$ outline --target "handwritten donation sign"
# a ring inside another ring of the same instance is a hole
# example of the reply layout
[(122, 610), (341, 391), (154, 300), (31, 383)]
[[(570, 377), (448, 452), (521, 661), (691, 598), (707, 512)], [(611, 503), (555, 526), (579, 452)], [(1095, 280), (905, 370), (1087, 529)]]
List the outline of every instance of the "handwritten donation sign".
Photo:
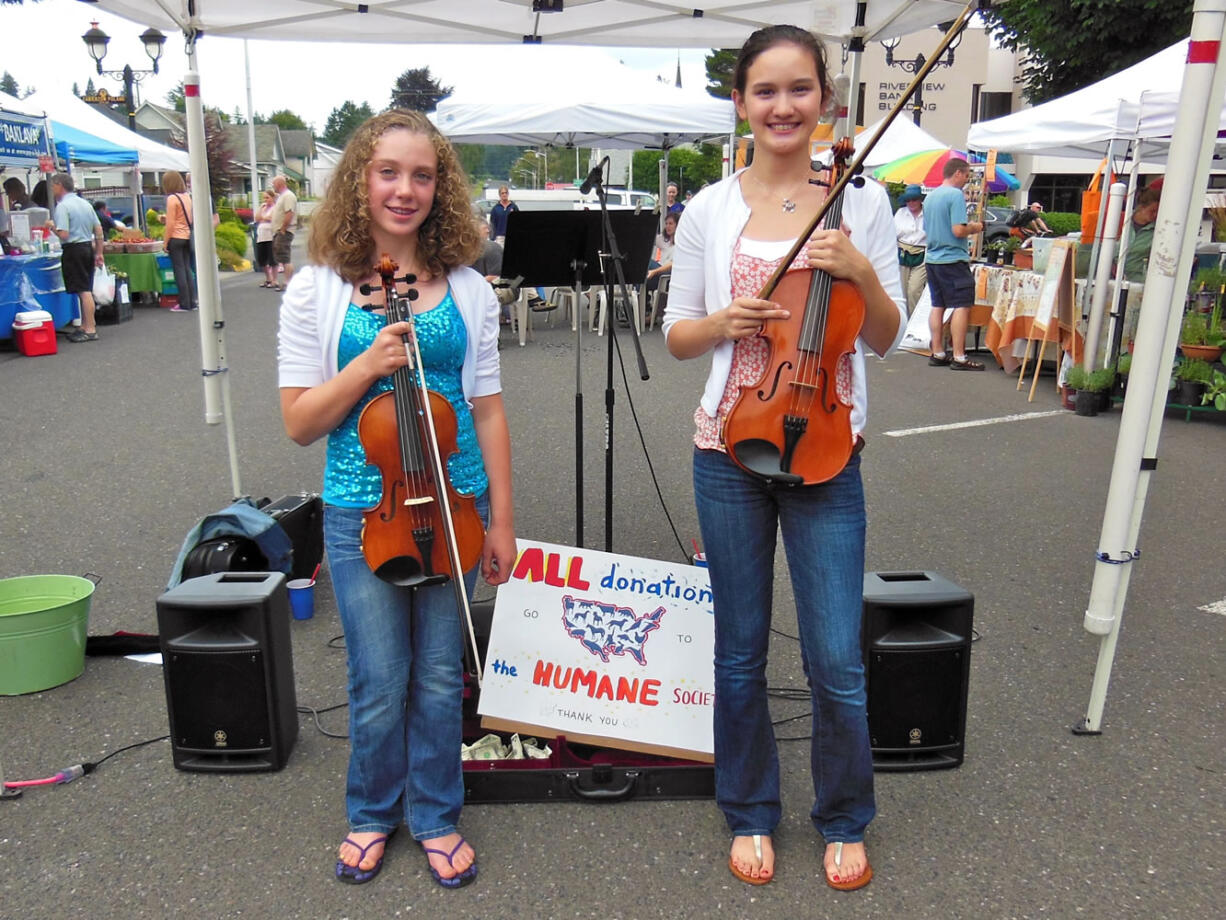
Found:
[(708, 569), (520, 539), (519, 554), (510, 581), (498, 589), (478, 713), (485, 727), (545, 734), (561, 733), (573, 740), (708, 761), (712, 759), (713, 651), (712, 597)]

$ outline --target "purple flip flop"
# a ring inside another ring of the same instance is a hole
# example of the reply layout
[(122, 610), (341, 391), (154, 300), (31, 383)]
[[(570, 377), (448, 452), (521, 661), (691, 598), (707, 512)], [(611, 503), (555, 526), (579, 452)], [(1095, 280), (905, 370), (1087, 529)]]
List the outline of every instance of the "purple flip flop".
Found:
[[(335, 872), (338, 880), (347, 884), (363, 884), (372, 880), (378, 875), (382, 867), (389, 835), (383, 835), (374, 839), (363, 848), (349, 836), (345, 841), (358, 850), (360, 854), (357, 864), (350, 866), (338, 857)], [(384, 844), (385, 849), (374, 866), (367, 870), (360, 869), (360, 865), (370, 848), (380, 843)]]
[(427, 856), (428, 867), (436, 882), (444, 888), (453, 889), (461, 888), (471, 883), (477, 876), (477, 866), (476, 859), (466, 870), (448, 878), (441, 875), (428, 860), (428, 854), (437, 854), (443, 856), (454, 870), (453, 857), (464, 844), (465, 840), (462, 836), (455, 846), (449, 853), (438, 849), (423, 846), (423, 850)]

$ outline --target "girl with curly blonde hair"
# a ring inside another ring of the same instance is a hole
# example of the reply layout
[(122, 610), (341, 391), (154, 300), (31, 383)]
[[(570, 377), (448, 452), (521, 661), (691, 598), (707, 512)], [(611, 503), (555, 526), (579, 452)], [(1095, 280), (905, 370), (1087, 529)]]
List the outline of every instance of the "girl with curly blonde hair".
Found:
[[(477, 877), (476, 854), (456, 829), (464, 796), (460, 758), (463, 636), (451, 584), (408, 586), (383, 581), (372, 572), (362, 552), (363, 511), (378, 505), (383, 491), (380, 470), (368, 464), (356, 427), (361, 410), (376, 396), (392, 388), (392, 374), (409, 363), (403, 341), (410, 323), (388, 324), (376, 261), (385, 254), (398, 264), (397, 275), (414, 275), (413, 322), (429, 389), (443, 395), (456, 411), (457, 452), (445, 459), (451, 487), (473, 497), (486, 525), (480, 567), (488, 584), (507, 581), (516, 553), (512, 511), (510, 441), (501, 393), (498, 349), (499, 307), (490, 284), (468, 265), (481, 247), (468, 205), (467, 183), (451, 145), (421, 113), (393, 110), (367, 120), (348, 143), (323, 204), (311, 223), (310, 265), (293, 276), (282, 301), (278, 346), (280, 398), (286, 432), (302, 446), (327, 436), (323, 491), (325, 544), (336, 602), (346, 639), (351, 749), (346, 796), (349, 831), (338, 852), (334, 873), (339, 881), (357, 885), (371, 880), (381, 871), (387, 839), (403, 822), (423, 849), (431, 876), (445, 888), (459, 888)], [(464, 577), (470, 594), (477, 575), (475, 566)]]

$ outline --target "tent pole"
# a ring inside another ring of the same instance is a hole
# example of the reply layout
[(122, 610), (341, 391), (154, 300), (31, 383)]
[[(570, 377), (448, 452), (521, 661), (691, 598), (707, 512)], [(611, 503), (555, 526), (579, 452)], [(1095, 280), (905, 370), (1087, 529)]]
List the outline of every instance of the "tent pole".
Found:
[[(1107, 294), (1108, 282), (1120, 226), (1120, 219), (1126, 188), (1123, 183), (1117, 182), (1111, 184), (1106, 208), (1101, 209), (1106, 213), (1097, 265), (1092, 282), (1087, 278), (1087, 287), (1092, 287), (1092, 292), (1086, 336), (1083, 362), (1086, 371), (1093, 371), (1097, 363), (1097, 352)], [(1112, 359), (1108, 346), (1104, 366), (1108, 366)]]
[(1196, 164), (1194, 170), (1176, 170), (1167, 174), (1157, 219), (1128, 387), (1101, 532), (1089, 602), (1083, 622), (1085, 630), (1101, 637), (1099, 656), (1086, 715), (1074, 732), (1100, 734), (1103, 708), (1126, 595), (1127, 571), (1136, 559), (1137, 538), (1150, 476), (1156, 464), (1156, 451), (1166, 399), (1166, 373), (1173, 360), (1182, 315), (1183, 293), (1194, 255), (1196, 219), (1202, 207), (1217, 123), (1205, 113), (1217, 110), (1226, 86), (1226, 69), (1220, 57), (1226, 30), (1226, 0), (1196, 0), (1180, 99), (1168, 162)]
[(243, 42), (246, 88), (250, 177), (251, 190), (250, 197), (250, 204), (255, 220), (255, 213), (259, 206), (259, 198), (260, 190), (258, 178), (258, 169), (252, 93), (252, 85), (248, 46), (248, 40), (244, 38)]
[(213, 206), (209, 178), (203, 107), (200, 95), (200, 77), (197, 70), (195, 40), (190, 36), (187, 43), (188, 71), (184, 78), (185, 114), (192, 182), (193, 224), (201, 227), (201, 232), (194, 235), (199, 301), (199, 321), (205, 401), (205, 422), (210, 425), (224, 422), (230, 463), (232, 497), (242, 496), (230, 399), (228, 371), (225, 360), (224, 318), (222, 314), (216, 249), (212, 225)]

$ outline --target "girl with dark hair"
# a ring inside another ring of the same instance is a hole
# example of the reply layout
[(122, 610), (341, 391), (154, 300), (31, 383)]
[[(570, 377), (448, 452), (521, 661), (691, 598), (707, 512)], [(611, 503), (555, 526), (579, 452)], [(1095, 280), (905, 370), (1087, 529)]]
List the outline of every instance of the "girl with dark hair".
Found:
[[(481, 249), (468, 204), (467, 183), (453, 148), (422, 113), (392, 109), (364, 122), (349, 141), (312, 226), (309, 249), (312, 264), (293, 276), (282, 301), (278, 354), (282, 414), (288, 436), (303, 445), (328, 437), (323, 491), (325, 547), (346, 642), (351, 749), (346, 796), (349, 832), (338, 852), (334, 875), (342, 882), (360, 884), (372, 880), (381, 870), (388, 838), (403, 821), (423, 849), (433, 878), (446, 889), (467, 885), (477, 874), (476, 854), (456, 829), (464, 797), (461, 767), (462, 631), (452, 584), (400, 588), (374, 576), (362, 552), (363, 510), (378, 505), (383, 490), (379, 470), (368, 463), (356, 429), (361, 410), (376, 396), (392, 388), (391, 374), (408, 364), (404, 342), (409, 323), (387, 324), (377, 261), (385, 254), (416, 279), (412, 308), (429, 388), (445, 396), (456, 412), (458, 452), (445, 459), (452, 488), (471, 497), (487, 525), (480, 566), (487, 583), (498, 585), (508, 580), (516, 553), (512, 510), (510, 441), (500, 387), (498, 303), (488, 282), (468, 266)], [(464, 576), (471, 594), (477, 566)], [(365, 282), (377, 292), (359, 293)]]
[(781, 818), (779, 765), (765, 688), (777, 530), (782, 530), (795, 601), (803, 664), (812, 697), (811, 765), (814, 794), (811, 819), (825, 843), (823, 862), (826, 883), (841, 890), (863, 887), (872, 876), (863, 840), (875, 811), (864, 676), (859, 643), (864, 563), (865, 514), (859, 455), (866, 415), (865, 350), (884, 355), (897, 345), (907, 321), (897, 267), (894, 226), (886, 192), (874, 182), (845, 188), (841, 229), (818, 229), (787, 271), (817, 269), (855, 284), (864, 298), (865, 316), (853, 354), (841, 358), (835, 390), (840, 402), (849, 409), (854, 447), (843, 471), (816, 485), (779, 486), (734, 464), (723, 441), (723, 423), (744, 386), (752, 385), (767, 366), (769, 342), (758, 334), (773, 321), (790, 316), (784, 305), (759, 298), (758, 293), (826, 198), (827, 187), (811, 183), (809, 138), (832, 98), (824, 51), (812, 34), (790, 25), (756, 31), (747, 41), (735, 66), (733, 99), (739, 116), (750, 123), (755, 151), (752, 165), (693, 197), (678, 228), (664, 329), (670, 353), (683, 360), (711, 355), (711, 369), (695, 418), (693, 473), (696, 504), (714, 594), (715, 654), (714, 739), (717, 801), (734, 836), (729, 861), (731, 872), (750, 885), (770, 882), (776, 869), (771, 837)]

